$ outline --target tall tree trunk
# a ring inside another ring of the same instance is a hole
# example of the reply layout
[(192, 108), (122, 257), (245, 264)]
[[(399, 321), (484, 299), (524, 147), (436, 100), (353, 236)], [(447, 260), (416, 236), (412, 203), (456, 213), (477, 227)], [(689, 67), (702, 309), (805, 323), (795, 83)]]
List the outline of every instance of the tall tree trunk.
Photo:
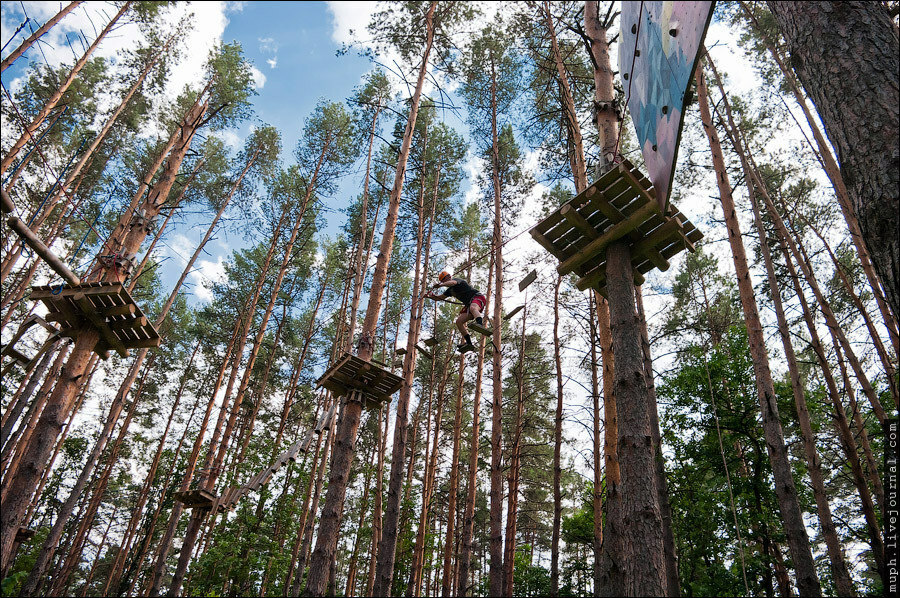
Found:
[(495, 296), (493, 301), (492, 334), (493, 349), (492, 354), (492, 415), (490, 483), (490, 554), (489, 591), (491, 596), (501, 596), (503, 589), (503, 559), (502, 514), (503, 485), (502, 468), (502, 375), (501, 335), (503, 279), (501, 191), (499, 173), (499, 154), (497, 92), (497, 79), (493, 51), (490, 54), (491, 84), (491, 170), (492, 174), (494, 219), (492, 242), (492, 252), (494, 264)]
[(0, 509), (0, 536), (2, 540), (2, 553), (0, 557), (0, 574), (5, 575), (11, 563), (13, 542), (33, 492), (40, 480), (48, 458), (65, 421), (71, 413), (79, 385), (79, 380), (85, 374), (95, 346), (99, 340), (99, 332), (93, 329), (81, 329), (77, 335), (75, 345), (66, 364), (61, 370), (59, 378), (25, 449), (14, 478), (9, 479), (7, 492)]
[(572, 172), (577, 194), (587, 188), (586, 164), (584, 156), (583, 141), (579, 119), (572, 94), (566, 66), (558, 42), (549, 0), (544, 0), (539, 7), (545, 22), (547, 31), (550, 37), (552, 58), (557, 72), (557, 80), (567, 129), (572, 139)]
[[(425, 471), (423, 477), (422, 503), (413, 556), (413, 565), (410, 583), (407, 588), (407, 596), (421, 596), (425, 550), (426, 532), (431, 524), (429, 516), (433, 496), (439, 450), (439, 441), (444, 408), (446, 383), (449, 376), (449, 365), (453, 352), (453, 335), (448, 340), (446, 352), (446, 357), (442, 365), (443, 373), (437, 391), (437, 404), (434, 419), (434, 434), (430, 440), (432, 444), (429, 452), (427, 439), (424, 448)], [(425, 589), (429, 588), (426, 582)], [(431, 398), (429, 391), (429, 403)]]
[(711, 117), (705, 78), (700, 67), (696, 73), (698, 100), (704, 129), (709, 139), (717, 181), (737, 278), (742, 308), (747, 328), (767, 449), (772, 467), (776, 493), (782, 521), (797, 575), (798, 588), (802, 596), (820, 596), (821, 591), (811, 551), (810, 543), (802, 517), (779, 417), (773, 381), (769, 365), (761, 323), (749, 273), (749, 268), (719, 139)]
[(766, 233), (758, 205), (754, 183), (756, 176), (751, 171), (738, 130), (733, 119), (728, 98), (714, 65), (709, 61), (720, 91), (735, 151), (739, 156), (747, 185), (748, 195), (752, 208), (761, 251), (767, 274), (770, 291), (790, 376), (797, 415), (801, 430), (805, 457), (816, 503), (818, 515), (827, 549), (838, 596), (855, 596), (852, 582), (833, 521), (824, 483), (824, 479), (812, 429), (806, 401), (805, 392), (785, 315), (773, 262), (766, 239)]
[(129, 522), (112, 564), (110, 572), (101, 594), (108, 595), (110, 588), (117, 588), (119, 584), (131, 543), (140, 521), (140, 516), (147, 502), (165, 446), (171, 426), (185, 389), (193, 362), (201, 344), (199, 340), (195, 346), (184, 372), (170, 412), (168, 420), (158, 444), (154, 457), (146, 476), (145, 481), (132, 512)]
[[(150, 548), (158, 519), (163, 507), (178, 460), (196, 411), (202, 401), (198, 398), (194, 403), (183, 432), (174, 452), (160, 492), (156, 507), (146, 527), (147, 531), (141, 543), (136, 555), (132, 560), (131, 568), (132, 574), (130, 583), (125, 587), (128, 576), (127, 571), (119, 588), (114, 591), (115, 595), (132, 595), (142, 572), (152, 574), (152, 569), (144, 569), (143, 565), (146, 555)], [(146, 575), (144, 587), (152, 579), (151, 575)], [(146, 592), (142, 590), (139, 594), (146, 596)]]
[[(816, 328), (812, 311), (805, 296), (789, 250), (783, 239), (779, 238), (779, 244), (792, 281), (795, 293), (799, 300), (811, 340), (811, 344), (823, 375), (828, 393), (833, 405), (835, 426), (860, 499), (869, 539), (877, 569), (883, 580), (887, 580), (884, 566), (884, 545), (881, 531), (872, 498), (863, 473), (855, 439), (847, 418), (832, 371)], [(839, 350), (840, 344), (834, 339), (839, 364), (844, 376), (845, 388), (852, 401), (852, 386)], [(880, 480), (876, 470), (875, 479), (880, 486)], [(864, 443), (866, 438), (860, 438)]]
[(461, 431), (461, 422), (463, 403), (462, 399), (464, 383), (465, 355), (461, 355), (458, 372), (457, 381), (451, 464), (447, 513), (447, 523), (443, 555), (443, 571), (441, 589), (441, 596), (446, 598), (452, 595), (452, 563), (454, 539), (456, 520), (459, 468), (459, 458)]
[[(456, 586), (456, 595), (465, 596), (472, 584), (470, 573), (474, 571), (471, 565), (473, 549), (474, 523), (474, 514), (477, 485), (478, 458), (480, 438), (480, 406), (482, 390), (482, 383), (486, 337), (482, 336), (479, 342), (474, 385), (475, 391), (473, 401), (472, 430), (469, 456), (467, 490), (465, 507), (462, 523), (462, 534), (460, 542), (460, 553), (458, 559), (459, 565)], [(487, 301), (491, 301), (491, 295), (493, 288), (494, 258), (491, 254), (488, 270), (488, 280), (486, 294)], [(471, 281), (471, 269), (468, 276)]]
[(666, 565), (666, 596), (679, 597), (681, 593), (678, 565), (678, 558), (674, 535), (672, 514), (665, 471), (655, 387), (649, 336), (643, 304), (642, 287), (638, 286), (636, 290), (636, 304), (638, 316), (641, 323), (641, 340), (644, 365), (644, 373), (646, 378), (651, 412), (651, 431), (656, 452), (655, 457), (655, 468), (658, 497), (662, 519), (663, 531), (664, 554)]
[(554, 290), (554, 325), (553, 329), (554, 351), (554, 357), (556, 376), (556, 407), (554, 423), (553, 491), (554, 495), (554, 511), (551, 541), (550, 596), (556, 598), (559, 594), (559, 547), (562, 507), (561, 472), (562, 472), (561, 459), (563, 408), (563, 378), (561, 358), (559, 330), (559, 293), (563, 278), (559, 275)]
[[(369, 359), (374, 351), (374, 335), (381, 306), (382, 294), (393, 247), (394, 234), (399, 211), (399, 204), (403, 188), (406, 167), (415, 127), (422, 91), (434, 38), (434, 14), (437, 2), (431, 1), (425, 18), (426, 30), (426, 43), (401, 145), (380, 249), (370, 291), (369, 302), (358, 347), (359, 357)], [(402, 469), (403, 452), (397, 457), (396, 446), (392, 453), (392, 464), (388, 495), (388, 503), (385, 511), (384, 528), (378, 550), (374, 595), (386, 595), (390, 593), (393, 577), (397, 527), (399, 515), (399, 503), (394, 506), (399, 494), (399, 476)], [(405, 423), (409, 400), (403, 405), (402, 393), (398, 403), (397, 424), (401, 421), (401, 404)], [(352, 418), (347, 423), (346, 432), (342, 427), (342, 433), (355, 434)], [(359, 412), (361, 405), (349, 403), (351, 416)], [(332, 558), (333, 550), (324, 550), (323, 557)], [(335, 494), (345, 492), (345, 487), (335, 488)], [(413, 359), (415, 355), (414, 351), (407, 353), (407, 359)], [(316, 586), (309, 594), (313, 595), (321, 591)], [(397, 429), (395, 425), (395, 445), (398, 440)], [(328, 538), (328, 542), (335, 542), (334, 538)], [(402, 468), (395, 474), (395, 467)], [(333, 491), (329, 485), (329, 494)]]
[(619, 417), (617, 445), (621, 476), (625, 595), (631, 596), (664, 596), (666, 589), (666, 564), (664, 556), (662, 521), (659, 504), (655, 468), (656, 451), (651, 430), (651, 409), (641, 347), (639, 319), (635, 309), (635, 295), (630, 248), (624, 241), (611, 244), (607, 251), (607, 280), (613, 352), (615, 356), (614, 389)]
[[(619, 596), (625, 593), (624, 577), (623, 510), (618, 452), (618, 412), (614, 387), (615, 359), (612, 348), (609, 306), (607, 300), (595, 295), (597, 303), (597, 329), (603, 366), (604, 412), (604, 454), (607, 496), (606, 523), (603, 532), (599, 571), (599, 596)], [(602, 166), (608, 166), (614, 162), (618, 135), (617, 127), (621, 118), (615, 107), (615, 94), (606, 28), (610, 23), (600, 21), (599, 2), (595, 0), (586, 0), (584, 14), (584, 30), (588, 39), (593, 67), (594, 91), (594, 117), (598, 130)]]
[[(336, 421), (333, 421), (330, 430), (330, 434), (320, 461), (310, 508), (304, 512), (305, 520), (305, 526), (301, 527), (303, 538), (299, 553), (299, 559), (291, 591), (291, 596), (299, 596), (308, 557), (311, 547), (315, 516), (318, 511), (318, 505), (320, 500), (326, 465), (329, 461), (329, 455), (333, 449), (335, 437), (334, 433)], [(336, 413), (333, 420), (337, 419)]]
[[(517, 407), (513, 430), (513, 440), (509, 450), (510, 456), (510, 464), (508, 476), (508, 498), (506, 518), (504, 576), (503, 584), (505, 596), (512, 596), (514, 592), (514, 577), (518, 513), (519, 487), (521, 467), (521, 452), (524, 412), (524, 371), (527, 307), (522, 313), (521, 343), (517, 381)], [(527, 306), (527, 294), (525, 302)]]
[[(369, 193), (368, 194), (372, 154), (377, 123), (382, 108), (380, 104), (376, 109), (373, 116), (369, 140), (366, 167), (366, 172), (364, 178), (362, 202), (360, 214), (360, 229), (355, 268), (353, 299), (350, 316), (350, 321), (347, 345), (348, 351), (355, 334), (359, 303), (361, 298), (363, 285), (365, 277), (365, 269), (368, 263), (368, 252), (364, 262), (362, 249), (365, 245), (368, 228), (367, 213)], [(377, 222), (377, 211), (373, 222), (372, 239), (374, 239), (375, 229)]]
[[(593, 558), (592, 577), (593, 581), (592, 596), (599, 596), (602, 583), (601, 568), (601, 561), (603, 537), (602, 469), (601, 445), (600, 384), (598, 373), (599, 362), (597, 352), (598, 337), (597, 324), (597, 311), (599, 307), (595, 292), (589, 292), (588, 297), (588, 310), (590, 337), (589, 342), (590, 346), (589, 353), (590, 357), (592, 414), (593, 481), (592, 502), (593, 519), (592, 540)], [(562, 390), (561, 375), (559, 379), (558, 404), (557, 418), (560, 422), (556, 425), (561, 426), (562, 410)]]
[(859, 225), (876, 270), (884, 284), (886, 296), (896, 321), (900, 310), (900, 239), (896, 233), (900, 225), (900, 125), (897, 118), (897, 107), (900, 103), (900, 41), (886, 4), (864, 2), (814, 2), (794, 3), (766, 2), (786, 40), (798, 76), (815, 105), (835, 149)]
[(876, 300), (896, 353), (900, 354), (900, 340), (896, 318), (891, 313), (884, 296), (882, 284), (876, 273), (860, 229), (858, 220), (851, 202), (848, 191), (832, 151), (820, 129), (817, 121), (813, 116), (793, 72), (787, 65), (771, 39), (767, 36), (765, 31), (759, 24), (753, 12), (744, 1), (741, 6), (756, 28), (758, 34), (764, 39), (767, 48), (781, 70), (789, 87), (802, 111), (816, 143), (817, 155), (821, 161), (823, 167), (831, 182), (862, 266)]
[(0, 72), (4, 71), (30, 48), (32, 44), (46, 33), (60, 21), (70, 12), (83, 2), (80, 0), (76, 0), (64, 7), (55, 15), (24, 41), (4, 59), (0, 63)]

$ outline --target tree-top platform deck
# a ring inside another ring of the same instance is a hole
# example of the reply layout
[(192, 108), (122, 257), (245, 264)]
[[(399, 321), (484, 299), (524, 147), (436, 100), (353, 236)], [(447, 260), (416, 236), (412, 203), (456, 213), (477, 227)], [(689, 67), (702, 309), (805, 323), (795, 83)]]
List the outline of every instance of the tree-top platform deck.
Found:
[(127, 357), (130, 349), (156, 347), (162, 342), (158, 333), (121, 283), (94, 282), (77, 285), (64, 285), (60, 287), (44, 286), (33, 287), (31, 294), (31, 300), (42, 301), (49, 311), (45, 317), (47, 321), (56, 322), (60, 327), (60, 336), (76, 337), (79, 331), (87, 326), (96, 329), (101, 337), (94, 350), (100, 357), (107, 358), (109, 350), (115, 350), (123, 357)]
[(642, 284), (646, 273), (655, 267), (666, 271), (669, 267), (668, 259), (686, 249), (694, 252), (694, 244), (702, 238), (702, 233), (670, 203), (665, 216), (660, 210), (652, 183), (626, 159), (605, 173), (581, 193), (549, 215), (530, 230), (532, 237), (543, 247), (560, 261), (557, 271), (563, 275), (574, 272), (580, 276), (575, 286), (580, 290), (593, 288), (606, 295), (606, 248), (613, 243), (625, 238), (631, 246), (631, 260), (636, 284)]
[(402, 385), (402, 377), (374, 364), (349, 353), (345, 352), (323, 375), (317, 382), (317, 387), (323, 387), (331, 391), (337, 396), (342, 396), (354, 390), (360, 391), (364, 397), (363, 406), (371, 409), (378, 408), (384, 401), (390, 401), (391, 397)]

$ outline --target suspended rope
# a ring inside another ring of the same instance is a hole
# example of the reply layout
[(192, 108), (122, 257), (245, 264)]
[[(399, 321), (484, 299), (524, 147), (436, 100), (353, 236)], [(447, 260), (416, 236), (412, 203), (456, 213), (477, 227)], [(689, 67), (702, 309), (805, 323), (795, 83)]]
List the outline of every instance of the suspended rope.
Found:
[[(730, 504), (736, 532), (742, 572), (746, 595), (750, 596), (749, 586), (747, 580), (746, 568), (743, 543), (734, 500), (730, 474), (724, 449), (715, 399), (712, 384), (711, 376), (707, 359), (704, 354), (703, 361), (707, 379), (709, 393), (716, 429), (719, 447), (725, 472)], [(704, 280), (701, 274), (699, 279), (704, 298), (704, 303), (711, 335), (713, 322)]]

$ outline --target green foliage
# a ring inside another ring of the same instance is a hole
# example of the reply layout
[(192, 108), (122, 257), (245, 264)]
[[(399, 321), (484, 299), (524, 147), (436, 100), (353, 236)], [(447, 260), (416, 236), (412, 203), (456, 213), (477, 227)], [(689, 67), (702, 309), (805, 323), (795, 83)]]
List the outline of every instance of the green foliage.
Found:
[(234, 127), (252, 114), (251, 97), (258, 94), (254, 88), (250, 65), (244, 58), (242, 47), (237, 41), (230, 44), (222, 44), (211, 51), (206, 66), (209, 108), (203, 124), (209, 124), (211, 129), (218, 130)]

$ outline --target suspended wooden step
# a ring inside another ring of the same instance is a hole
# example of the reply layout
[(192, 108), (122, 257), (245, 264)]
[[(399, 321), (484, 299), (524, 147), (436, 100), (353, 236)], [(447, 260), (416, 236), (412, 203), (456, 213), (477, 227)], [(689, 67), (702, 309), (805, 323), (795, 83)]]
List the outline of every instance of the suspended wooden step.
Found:
[(430, 351), (418, 344), (416, 344), (416, 346), (417, 350), (423, 354), (424, 356), (430, 360), (433, 360), (433, 355)]
[(197, 489), (189, 490), (182, 492), (174, 492), (174, 499), (183, 503), (188, 508), (192, 508), (211, 509), (216, 498), (214, 494), (204, 489), (199, 488)]
[(396, 348), (395, 350), (395, 354), (399, 356), (402, 356), (406, 354), (407, 352), (406, 348)]
[(537, 270), (532, 270), (521, 282), (520, 280), (518, 287), (520, 292), (522, 291), (535, 281), (537, 277)]
[(402, 378), (379, 366), (349, 353), (345, 352), (341, 358), (325, 372), (323, 376), (317, 381), (317, 385), (332, 391), (337, 396), (343, 396), (355, 390), (360, 391), (363, 397), (363, 404), (366, 408), (373, 409), (379, 408), (382, 403), (390, 400), (392, 394), (398, 390), (402, 384)]
[(330, 426), (336, 411), (337, 404), (338, 403), (334, 402), (328, 412), (324, 413), (319, 419), (314, 428), (314, 433), (320, 434)]
[(562, 276), (573, 272), (579, 275), (576, 285), (579, 290), (593, 288), (606, 295), (606, 250), (610, 244), (625, 239), (630, 245), (635, 282), (640, 285), (645, 281), (643, 275), (655, 267), (663, 271), (669, 268), (668, 259), (686, 249), (693, 252), (695, 243), (702, 238), (702, 233), (670, 203), (665, 216), (661, 212), (651, 182), (628, 161), (624, 159), (621, 164), (617, 164), (581, 193), (555, 211), (531, 229), (530, 233), (537, 242), (561, 262), (557, 269)]
[[(25, 355), (15, 348), (16, 344), (31, 327), (38, 324), (47, 329), (50, 334), (52, 339), (58, 338), (59, 331), (40, 316), (32, 314), (24, 320), (8, 343), (0, 351), (0, 355), (9, 357), (23, 366), (27, 370), (30, 364), (42, 355), (45, 350), (40, 350), (36, 355), (30, 358)], [(8, 364), (3, 370), (4, 376), (10, 366)]]
[(429, 348), (433, 347), (437, 345), (439, 341), (434, 337), (429, 337), (431, 338), (424, 339), (423, 343)]
[(32, 288), (31, 299), (43, 301), (49, 311), (45, 319), (60, 325), (60, 335), (75, 338), (80, 330), (90, 326), (99, 332), (101, 338), (93, 351), (105, 359), (111, 349), (127, 358), (130, 349), (156, 347), (162, 342), (158, 333), (121, 283), (107, 283), (99, 282), (76, 285), (64, 285), (60, 287), (42, 286)]
[(474, 320), (468, 322), (467, 325), (468, 328), (477, 332), (485, 336), (489, 336), (493, 333), (490, 320), (486, 315), (483, 318), (484, 325), (480, 325)]
[(403, 360), (401, 359), (396, 359), (393, 363), (393, 368), (401, 368), (403, 365)]
[(524, 304), (516, 307), (510, 312), (503, 317), (504, 320), (507, 321), (511, 319), (522, 310), (523, 310), (525, 306)]

